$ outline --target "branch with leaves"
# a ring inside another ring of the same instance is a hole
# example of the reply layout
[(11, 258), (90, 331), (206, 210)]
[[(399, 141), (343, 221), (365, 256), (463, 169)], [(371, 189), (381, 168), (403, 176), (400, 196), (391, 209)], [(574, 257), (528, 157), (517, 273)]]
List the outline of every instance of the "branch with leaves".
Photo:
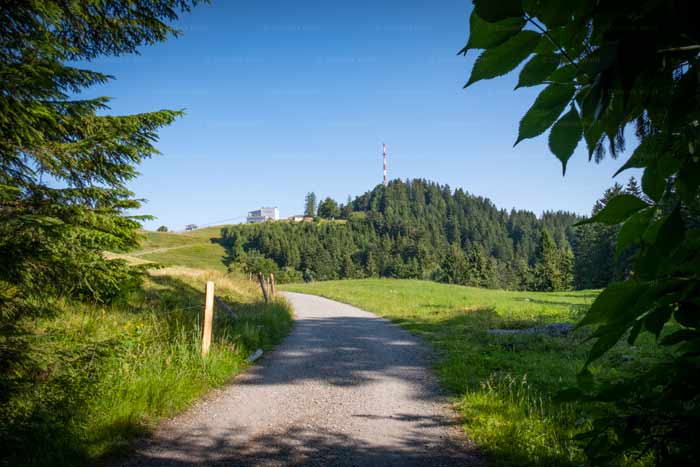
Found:
[[(580, 386), (567, 392), (568, 397), (615, 404), (617, 412), (599, 412), (590, 431), (580, 436), (587, 441), (587, 452), (593, 464), (614, 463), (623, 455), (653, 453), (659, 466), (700, 459), (700, 450), (691, 433), (700, 421), (700, 257), (700, 161), (697, 151), (700, 134), (700, 31), (697, 27), (700, 5), (692, 0), (649, 0), (638, 2), (611, 0), (474, 0), (468, 43), (459, 53), (482, 49), (465, 87), (508, 73), (524, 63), (516, 87), (545, 86), (521, 120), (515, 144), (549, 131), (549, 148), (562, 164), (563, 174), (581, 139), (585, 141), (589, 159), (601, 160), (605, 156), (604, 143), (607, 139), (610, 156), (616, 157), (625, 144), (624, 131), (629, 124), (637, 127), (638, 146), (615, 175), (631, 168), (642, 169), (642, 197), (622, 193), (586, 222), (620, 226), (616, 254), (635, 247), (631, 276), (610, 286), (601, 293), (578, 326), (595, 326), (593, 346), (586, 364), (579, 374)], [(660, 363), (632, 380), (615, 383), (596, 381), (588, 367), (624, 339), (631, 346), (643, 332), (651, 333), (661, 345), (673, 348), (675, 358)]]

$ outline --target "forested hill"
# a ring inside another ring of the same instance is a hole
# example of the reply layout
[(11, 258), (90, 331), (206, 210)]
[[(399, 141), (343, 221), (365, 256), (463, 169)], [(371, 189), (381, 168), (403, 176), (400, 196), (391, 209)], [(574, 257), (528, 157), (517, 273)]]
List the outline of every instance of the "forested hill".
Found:
[[(228, 265), (252, 272), (260, 270), (275, 270), (282, 280), (300, 279), (321, 280), (375, 276), (406, 278), (419, 278), (486, 287), (547, 290), (567, 288), (573, 283), (573, 262), (572, 243), (576, 241), (572, 226), (580, 217), (569, 212), (548, 212), (539, 217), (530, 211), (498, 209), (490, 200), (426, 180), (416, 179), (408, 181), (392, 180), (387, 187), (380, 185), (342, 206), (335, 205), (338, 217), (345, 220), (329, 222), (317, 219), (314, 223), (270, 222), (262, 224), (229, 226), (222, 230), (222, 241), (228, 252)], [(319, 207), (319, 215), (328, 210), (326, 199)]]

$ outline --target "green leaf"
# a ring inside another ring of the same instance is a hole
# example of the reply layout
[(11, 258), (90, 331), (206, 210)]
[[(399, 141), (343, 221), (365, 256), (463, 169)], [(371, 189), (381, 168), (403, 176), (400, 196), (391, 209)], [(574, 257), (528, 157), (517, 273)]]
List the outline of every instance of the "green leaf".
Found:
[(659, 344), (667, 346), (675, 345), (688, 340), (700, 339), (700, 333), (696, 330), (682, 329), (664, 337), (660, 340)]
[(593, 223), (601, 223), (611, 225), (619, 224), (635, 213), (650, 206), (639, 198), (630, 194), (620, 194), (609, 201), (604, 208), (595, 215), (589, 219), (579, 222), (574, 225), (583, 225)]
[(466, 45), (458, 54), (466, 54), (469, 49), (490, 49), (503, 43), (510, 38), (520, 32), (525, 23), (524, 18), (509, 18), (495, 23), (491, 23), (483, 20), (477, 15), (473, 10), (470, 19), (470, 29), (468, 41)]
[(643, 192), (653, 200), (657, 202), (661, 199), (666, 187), (666, 179), (661, 172), (656, 161), (651, 161), (644, 170), (642, 177), (642, 186)]
[(535, 16), (549, 28), (564, 25), (572, 18), (574, 4), (571, 0), (564, 2), (557, 0), (524, 0), (523, 8), (532, 16)]
[(563, 176), (565, 175), (567, 162), (572, 155), (582, 135), (582, 127), (579, 115), (574, 105), (572, 105), (570, 110), (555, 123), (551, 130), (549, 137), (549, 148), (562, 163)]
[(630, 157), (621, 168), (615, 172), (614, 177), (625, 170), (632, 168), (643, 168), (647, 166), (668, 150), (667, 144), (658, 136), (651, 136), (644, 139), (635, 149)]
[(697, 328), (700, 324), (700, 311), (697, 304), (686, 302), (681, 302), (673, 314), (676, 321), (682, 325), (688, 327)]
[(524, 12), (521, 4), (521, 0), (474, 0), (474, 8), (479, 17), (488, 22), (497, 22), (510, 17), (522, 17)]
[(569, 84), (573, 83), (577, 73), (575, 65), (566, 65), (560, 67), (555, 70), (547, 77), (547, 81), (562, 84)]
[(539, 85), (555, 71), (559, 65), (560, 61), (560, 57), (555, 54), (538, 54), (528, 61), (521, 71), (519, 77), (519, 81), (515, 88)]
[(651, 244), (655, 243), (661, 226), (665, 222), (665, 218), (659, 218), (652, 221), (645, 231), (642, 237), (643, 241), (647, 243)]
[(700, 159), (699, 161), (696, 155), (694, 158), (683, 161), (676, 178), (675, 185), (678, 193), (683, 201), (689, 204), (693, 204), (697, 199), (698, 188), (700, 187)]
[(600, 140), (603, 133), (603, 127), (600, 121), (596, 120), (596, 121), (588, 123), (587, 125), (584, 125), (584, 138), (586, 142), (588, 150), (589, 156), (590, 161)]
[(630, 308), (635, 304), (641, 294), (646, 288), (647, 284), (629, 280), (627, 281), (613, 283), (600, 293), (582, 320), (575, 326), (579, 328), (583, 326), (607, 321), (612, 319), (618, 311)]
[(629, 335), (627, 341), (629, 345), (633, 345), (637, 338), (642, 328), (643, 322), (643, 320), (636, 320), (633, 325)]
[(616, 256), (618, 256), (624, 249), (633, 244), (640, 242), (644, 233), (648, 227), (655, 210), (652, 208), (647, 208), (636, 213), (626, 220), (622, 226), (619, 232), (616, 244)]
[(516, 146), (522, 140), (535, 137), (539, 135), (552, 125), (564, 110), (573, 97), (575, 90), (574, 86), (567, 86), (551, 84), (542, 91), (520, 122), (519, 129), (519, 134), (515, 144)]
[(596, 76), (591, 85), (583, 89), (581, 93), (581, 101), (580, 105), (582, 118), (588, 126), (595, 123), (607, 110), (611, 100), (611, 91), (609, 87), (610, 78), (609, 73), (601, 73)]
[(600, 120), (603, 126), (603, 130), (608, 136), (610, 140), (614, 140), (620, 129), (624, 127), (627, 122), (625, 121), (626, 113), (622, 97), (618, 94), (610, 97), (606, 110), (600, 115)]
[(538, 42), (540, 37), (538, 33), (531, 31), (521, 31), (502, 44), (484, 51), (477, 59), (472, 70), (469, 80), (465, 86), (465, 88), (477, 81), (485, 79), (490, 79), (508, 73), (516, 67), (526, 58), (531, 54)]
[(681, 213), (680, 204), (677, 204), (673, 210), (660, 225), (653, 243), (658, 252), (662, 255), (667, 255), (681, 244), (685, 235), (685, 227)]
[(671, 317), (672, 309), (670, 306), (663, 306), (656, 309), (650, 313), (645, 317), (644, 322), (645, 329), (654, 334), (657, 340), (665, 324)]
[(599, 358), (618, 342), (624, 333), (627, 332), (627, 327), (615, 324), (611, 325), (603, 326), (596, 331), (597, 340), (592, 347), (585, 365), (587, 366), (594, 361)]

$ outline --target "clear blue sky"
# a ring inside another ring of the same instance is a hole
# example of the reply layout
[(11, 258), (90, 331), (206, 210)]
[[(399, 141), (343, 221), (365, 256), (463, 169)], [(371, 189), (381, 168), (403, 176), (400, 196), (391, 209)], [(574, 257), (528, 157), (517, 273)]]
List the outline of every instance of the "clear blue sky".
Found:
[(545, 135), (513, 147), (519, 120), (537, 95), (535, 87), (513, 91), (518, 72), (462, 89), (477, 53), (471, 51), (467, 58), (455, 55), (468, 37), (469, 0), (432, 2), (421, 1), (216, 1), (199, 7), (178, 22), (183, 36), (143, 50), (141, 55), (96, 60), (91, 67), (117, 76), (114, 82), (89, 90), (88, 95), (111, 95), (113, 113), (137, 113), (165, 108), (186, 109), (187, 115), (162, 132), (158, 147), (163, 154), (143, 163), (140, 177), (129, 185), (137, 196), (149, 200), (142, 210), (159, 218), (144, 225), (151, 229), (163, 224), (176, 231), (188, 223), (207, 224), (241, 216), (261, 206), (278, 206), (283, 217), (302, 212), (304, 195), (313, 190), (319, 198), (331, 196), (342, 202), (381, 183), (381, 142), (388, 144), (390, 178), (426, 178), (490, 198), (498, 207), (528, 209), (537, 212), (560, 209), (588, 213), (593, 203), (612, 182), (611, 175), (627, 156), (598, 165), (589, 163), (581, 143), (563, 179), (559, 162), (548, 152)]

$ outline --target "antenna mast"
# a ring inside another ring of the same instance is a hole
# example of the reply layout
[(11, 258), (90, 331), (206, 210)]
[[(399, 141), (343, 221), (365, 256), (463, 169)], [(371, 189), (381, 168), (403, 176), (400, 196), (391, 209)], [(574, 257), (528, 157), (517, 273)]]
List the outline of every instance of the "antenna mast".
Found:
[(387, 187), (387, 153), (386, 144), (383, 143), (383, 185)]

